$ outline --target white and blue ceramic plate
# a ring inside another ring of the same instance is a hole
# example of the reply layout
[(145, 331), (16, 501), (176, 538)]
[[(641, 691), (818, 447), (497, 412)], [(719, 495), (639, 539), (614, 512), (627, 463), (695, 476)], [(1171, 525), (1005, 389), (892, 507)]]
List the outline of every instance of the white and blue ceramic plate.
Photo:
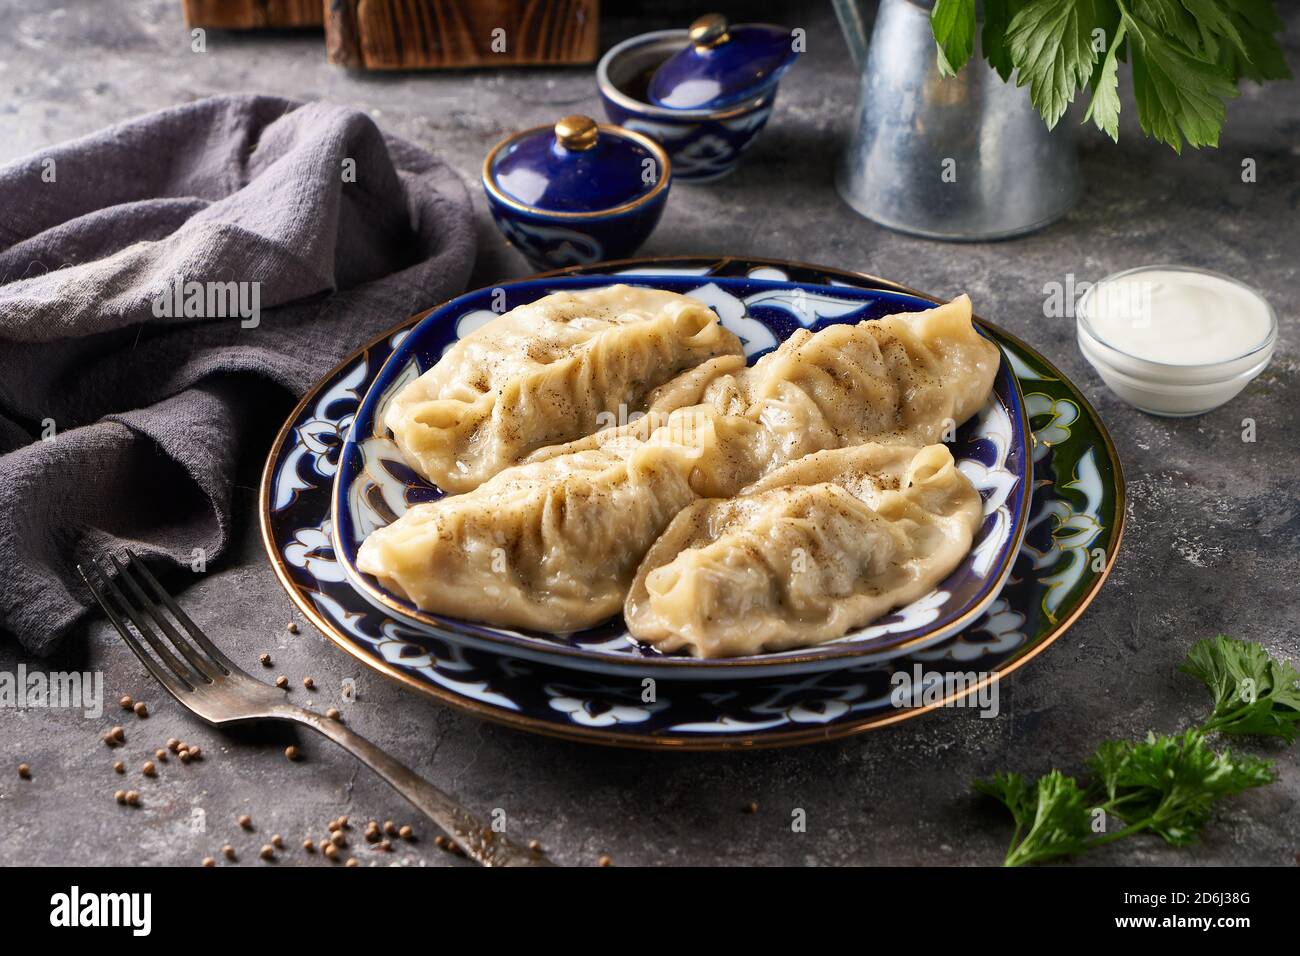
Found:
[[(1082, 393), (1036, 350), (989, 322), (980, 325), (1001, 346), (1021, 387), (1033, 431), (1034, 487), (1026, 536), (1002, 594), (977, 621), (942, 643), (898, 659), (796, 678), (761, 678), (750, 681), (657, 681), (652, 701), (641, 679), (615, 678), (468, 649), (410, 627), (369, 605), (349, 584), (330, 541), (332, 489), (342, 447), (362, 398), (388, 357), (423, 313), (369, 342), (324, 377), (291, 411), (271, 449), (262, 477), (259, 505), (263, 541), (275, 572), (295, 606), (331, 641), (366, 667), (459, 711), (528, 732), (610, 746), (705, 751), (785, 746), (836, 739), (917, 717), (939, 707), (957, 705), (1020, 668), (1067, 634), (1101, 589), (1118, 555), (1125, 516), (1125, 485), (1118, 456), (1102, 422)], [(796, 262), (724, 257), (681, 257), (602, 263), (601, 271), (705, 277), (749, 276), (814, 284), (829, 292), (849, 287), (911, 292), (884, 279)], [(914, 694), (898, 694), (905, 675)]]
[(929, 594), (844, 637), (809, 648), (733, 658), (701, 660), (682, 654), (668, 655), (632, 639), (621, 616), (595, 627), (572, 633), (548, 633), (499, 627), (427, 613), (356, 567), (356, 554), (365, 536), (399, 518), (411, 505), (438, 499), (444, 493), (410, 470), (382, 423), (385, 405), (397, 392), (436, 363), (451, 345), (501, 312), (557, 291), (592, 288), (617, 282), (651, 286), (693, 296), (715, 309), (724, 325), (740, 337), (750, 364), (800, 328), (817, 330), (835, 323), (852, 323), (933, 306), (922, 298), (890, 292), (744, 278), (573, 276), (527, 280), (469, 293), (435, 310), (404, 335), (371, 384), (345, 440), (334, 488), (334, 551), (350, 582), (373, 607), (410, 627), (458, 645), (587, 671), (678, 679), (713, 679), (813, 673), (887, 659), (937, 643), (971, 623), (992, 604), (1005, 582), (1026, 527), (1032, 482), (1026, 413), (1010, 363), (1002, 361), (988, 404), (959, 430), (950, 447), (959, 467), (982, 495), (985, 517), (967, 557)]

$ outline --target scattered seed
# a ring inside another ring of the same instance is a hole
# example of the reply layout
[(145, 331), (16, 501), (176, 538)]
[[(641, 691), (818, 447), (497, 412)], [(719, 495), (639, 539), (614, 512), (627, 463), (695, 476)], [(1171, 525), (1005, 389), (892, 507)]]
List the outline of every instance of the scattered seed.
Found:
[(380, 850), (387, 851), (391, 851), (392, 847), (391, 843), (388, 839), (384, 839), (379, 842), (378, 847)]
[(252, 819), (250, 815), (245, 814), (239, 816), (237, 819), (237, 823), (242, 829), (251, 831), (253, 827)]
[(350, 867), (354, 867), (358, 866), (358, 861), (354, 858), (350, 858), (345, 862), (345, 866)]
[(336, 708), (331, 707), (326, 712), (327, 718), (337, 721), (341, 721), (341, 716), (340, 711)]
[(166, 744), (167, 749), (173, 753), (177, 753), (179, 750), (181, 745), (179, 739), (172, 737), (174, 738), (169, 738)]
[(143, 719), (149, 717), (149, 712), (146, 704), (143, 701), (135, 703), (134, 708), (133, 708), (135, 715), (139, 718)]
[(123, 761), (119, 760), (114, 763), (113, 768), (116, 773), (121, 774), (125, 774), (125, 765)]
[(345, 834), (340, 830), (334, 832), (330, 839), (331, 844), (339, 849), (347, 847), (347, 840)]
[(113, 737), (111, 732), (106, 732), (102, 737), (103, 741), (108, 747), (113, 748), (117, 746), (117, 740)]
[(221, 847), (221, 852), (228, 860), (235, 861), (237, 858), (235, 849), (230, 844), (226, 844)]
[(434, 840), (435, 846), (441, 849), (446, 849), (448, 842), (447, 838), (441, 834), (436, 835)]
[(383, 829), (386, 834), (390, 836), (394, 836), (398, 834), (398, 829), (395, 823), (390, 820), (386, 820), (383, 825)]
[(128, 711), (132, 710), (134, 703), (133, 698), (127, 694), (121, 697), (119, 702), (122, 709)]
[(332, 861), (336, 860), (338, 856), (338, 848), (332, 843), (325, 843), (323, 850), (325, 856)]
[(190, 763), (192, 758), (190, 752), (186, 749), (181, 749), (178, 754), (178, 759), (184, 764)]
[(114, 799), (120, 804), (126, 804), (126, 792), (122, 790), (117, 790), (114, 794)]
[(297, 623), (291, 620), (286, 626), (286, 630), (291, 634), (295, 634), (299, 633), (299, 627)]
[(531, 852), (540, 853), (543, 847), (538, 839), (531, 839), (528, 844), (528, 848)]
[(188, 753), (190, 760), (201, 760), (203, 755), (201, 748), (197, 746), (188, 746)]
[(296, 761), (299, 759), (300, 755), (298, 748), (293, 745), (288, 745), (285, 749), (284, 753), (286, 758), (291, 761)]
[(156, 777), (156, 767), (153, 761), (146, 761), (142, 767), (142, 773), (147, 777)]
[(131, 806), (140, 806), (140, 796), (137, 790), (128, 790), (125, 795), (126, 803)]
[(18, 776), (22, 779), (28, 780), (31, 779), (31, 773), (29, 765), (25, 763), (20, 763), (17, 768)]
[(379, 842), (381, 838), (380, 832), (376, 829), (371, 829), (367, 828), (364, 833), (364, 837), (366, 841), (373, 844)]
[(315, 845), (312, 839), (308, 838), (303, 841), (302, 846), (305, 851), (309, 853), (315, 853)]
[(160, 762), (166, 762), (167, 758), (167, 753), (166, 749), (160, 748), (155, 751), (155, 759)]
[(270, 861), (275, 859), (275, 848), (271, 845), (268, 844), (263, 846), (260, 851), (260, 857), (264, 860)]
[(408, 825), (404, 825), (400, 827), (398, 835), (404, 840), (409, 841), (414, 841), (414, 832), (412, 827)]
[(314, 690), (316, 685), (313, 678), (309, 676), (303, 678), (302, 682), (305, 689), (309, 690)]
[(340, 829), (340, 825), (337, 819), (329, 821), (327, 828), (331, 834)]
[(602, 855), (597, 862), (599, 867), (610, 867), (613, 861), (611, 857), (607, 855)]
[(271, 844), (277, 849), (284, 850), (284, 842), (282, 837), (278, 834), (274, 834), (271, 838)]
[(215, 867), (216, 864), (214, 859), (211, 857), (205, 857), (202, 861), (202, 867), (208, 868)]
[(289, 685), (289, 681), (287, 677), (283, 675), (276, 677), (275, 686), (282, 689), (286, 689)]
[(749, 814), (754, 814), (758, 812), (759, 806), (757, 802), (751, 801), (742, 808), (744, 813)]
[(349, 817), (347, 815), (343, 815), (338, 818), (339, 828), (345, 830), (350, 829)]
[(268, 667), (272, 666), (272, 659), (270, 653), (264, 653), (259, 656), (259, 661), (263, 666)]

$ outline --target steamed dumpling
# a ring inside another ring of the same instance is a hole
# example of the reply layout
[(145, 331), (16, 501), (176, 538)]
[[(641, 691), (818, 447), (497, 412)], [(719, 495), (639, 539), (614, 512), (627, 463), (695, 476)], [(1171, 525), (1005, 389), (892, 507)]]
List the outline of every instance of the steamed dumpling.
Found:
[(700, 658), (730, 657), (803, 647), (832, 640), (928, 593), (958, 565), (969, 551), (982, 516), (981, 498), (942, 444), (916, 449), (895, 445), (867, 444), (810, 455), (774, 472), (734, 499), (700, 499), (680, 512), (642, 560), (623, 613), (631, 635), (668, 653), (683, 649)]
[(972, 328), (968, 301), (960, 300), (935, 310), (888, 319), (886, 330), (872, 329), (878, 321), (835, 327), (797, 337), (746, 370), (731, 356), (721, 356), (659, 387), (646, 415), (630, 423), (537, 451), (468, 493), (417, 506), (363, 542), (357, 566), (425, 610), (499, 625), (567, 632), (595, 625), (621, 609), (639, 562), (676, 514), (699, 498), (728, 498), (767, 475), (810, 453), (870, 441), (927, 444), (978, 409), (988, 397), (999, 352)]
[(748, 457), (756, 426), (743, 419), (687, 408), (646, 439), (625, 438), (600, 447), (507, 469), (469, 493), (414, 506), (395, 523), (372, 533), (361, 545), (357, 566), (425, 610), (507, 626), (566, 632), (594, 625), (619, 612), (641, 556), (681, 508), (703, 495), (734, 494), (757, 470)]
[(455, 343), (434, 367), (397, 393), (382, 415), (405, 459), (425, 478), (451, 494), (469, 491), (539, 447), (578, 438), (643, 409), (648, 395), (680, 372), (719, 355), (742, 355), (740, 340), (720, 325), (717, 315), (701, 302), (672, 292), (621, 285), (576, 292), (558, 292), (505, 313)]

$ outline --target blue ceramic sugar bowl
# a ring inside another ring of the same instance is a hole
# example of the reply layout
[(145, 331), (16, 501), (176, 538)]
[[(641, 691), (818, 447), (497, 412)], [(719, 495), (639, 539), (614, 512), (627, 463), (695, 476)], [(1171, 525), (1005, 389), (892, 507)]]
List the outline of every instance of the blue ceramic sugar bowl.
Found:
[(731, 25), (721, 16), (712, 14), (696, 20), (688, 30), (663, 30), (636, 36), (611, 48), (597, 65), (597, 81), (607, 117), (624, 128), (646, 134), (660, 142), (669, 153), (677, 180), (700, 182), (717, 179), (731, 172), (768, 120), (775, 100), (779, 81), (798, 56), (799, 44), (792, 31), (766, 24)]
[(669, 157), (658, 143), (640, 133), (597, 123), (588, 116), (563, 117), (557, 124), (523, 130), (500, 141), (488, 154), (483, 164), (482, 180), (491, 214), (503, 235), (538, 269), (553, 269), (631, 256), (649, 236), (660, 219), (673, 177)]

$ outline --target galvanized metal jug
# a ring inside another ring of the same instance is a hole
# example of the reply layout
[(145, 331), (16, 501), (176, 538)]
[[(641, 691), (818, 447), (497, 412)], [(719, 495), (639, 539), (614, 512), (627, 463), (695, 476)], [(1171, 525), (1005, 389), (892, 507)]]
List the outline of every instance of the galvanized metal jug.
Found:
[(837, 186), (842, 198), (861, 215), (894, 230), (938, 239), (964, 241), (1007, 238), (1037, 230), (1062, 216), (1075, 202), (1081, 189), (1073, 125), (1068, 116), (1049, 132), (1024, 89), (1002, 80), (977, 53), (956, 77), (940, 77), (927, 4), (901, 0), (881, 0), (869, 45), (861, 0), (834, 0), (835, 9), (861, 74), (858, 112), (838, 170)]

